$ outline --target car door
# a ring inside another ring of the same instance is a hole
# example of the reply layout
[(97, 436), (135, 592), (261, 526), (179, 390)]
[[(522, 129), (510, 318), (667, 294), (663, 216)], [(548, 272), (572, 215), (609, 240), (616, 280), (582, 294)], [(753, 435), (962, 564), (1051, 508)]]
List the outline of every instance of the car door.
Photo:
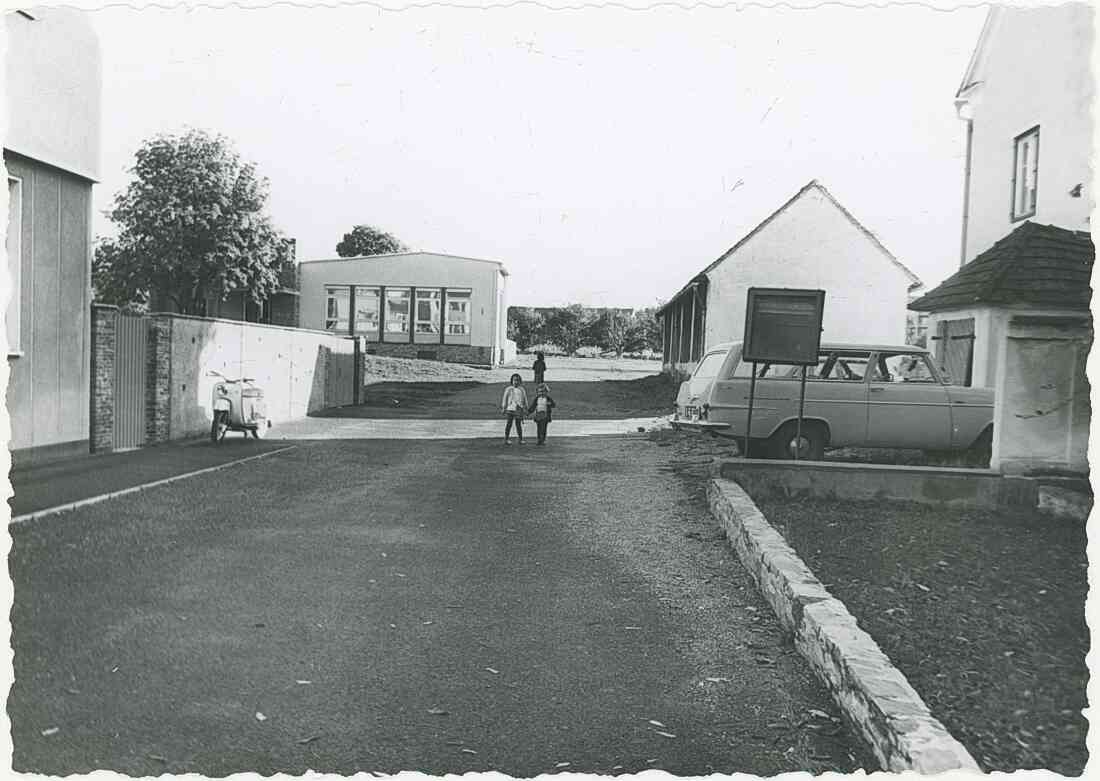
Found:
[(804, 417), (821, 419), (827, 423), (830, 433), (830, 445), (836, 447), (865, 445), (867, 425), (867, 402), (868, 388), (864, 375), (870, 353), (854, 350), (822, 349), (817, 367), (808, 374), (805, 410)]
[(868, 446), (883, 447), (925, 449), (950, 449), (952, 442), (952, 431), (950, 401), (947, 389), (929, 365), (927, 355), (921, 352), (880, 351), (873, 356), (869, 382), (867, 441)]

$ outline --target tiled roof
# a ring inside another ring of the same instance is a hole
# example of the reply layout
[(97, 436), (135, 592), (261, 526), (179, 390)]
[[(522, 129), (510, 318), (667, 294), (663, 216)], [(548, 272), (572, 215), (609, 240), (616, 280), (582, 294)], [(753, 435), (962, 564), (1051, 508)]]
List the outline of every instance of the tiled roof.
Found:
[(909, 309), (921, 311), (938, 311), (982, 304), (1020, 304), (1067, 309), (1089, 309), (1091, 297), (1090, 278), (1095, 255), (1094, 246), (1089, 233), (1026, 222), (932, 290), (909, 305)]

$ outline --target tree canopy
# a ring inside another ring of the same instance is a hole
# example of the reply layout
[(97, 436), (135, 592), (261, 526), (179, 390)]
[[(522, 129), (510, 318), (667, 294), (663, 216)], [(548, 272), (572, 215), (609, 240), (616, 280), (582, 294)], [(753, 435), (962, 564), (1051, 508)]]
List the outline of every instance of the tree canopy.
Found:
[(136, 153), (132, 183), (117, 196), (109, 217), (119, 230), (118, 237), (100, 240), (93, 260), (93, 280), (97, 299), (114, 304), (143, 306), (152, 297), (173, 302), (180, 313), (204, 314), (208, 295), (223, 297), (234, 291), (243, 291), (255, 302), (266, 300), (278, 287), (278, 270), (286, 253), (286, 245), (266, 214), (268, 182), (257, 176), (254, 164), (243, 162), (228, 140), (196, 129), (179, 135), (161, 135), (145, 142)]
[(407, 249), (403, 243), (392, 235), (366, 224), (361, 224), (353, 227), (352, 231), (344, 234), (343, 238), (336, 246), (336, 252), (342, 258), (365, 256), (401, 252)]

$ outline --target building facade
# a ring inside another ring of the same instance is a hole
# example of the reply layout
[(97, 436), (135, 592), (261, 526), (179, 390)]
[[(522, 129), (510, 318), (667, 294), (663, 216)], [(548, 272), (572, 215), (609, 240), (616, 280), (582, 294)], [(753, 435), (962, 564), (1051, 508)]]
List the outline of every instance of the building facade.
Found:
[(709, 346), (743, 338), (747, 292), (750, 287), (808, 288), (826, 290), (823, 340), (860, 343), (904, 343), (907, 335), (907, 305), (910, 293), (921, 285), (920, 280), (904, 266), (818, 182), (812, 181), (674, 295), (657, 313), (662, 322), (665, 370), (689, 372)]
[(507, 270), (500, 262), (424, 252), (407, 252), (363, 257), (329, 259), (304, 262), (299, 265), (300, 303), (300, 327), (362, 337), (368, 354), (427, 359), (477, 365), (499, 365), (505, 361), (507, 317)]
[(8, 215), (5, 240), (11, 295), (6, 312), (9, 378), (7, 403), (11, 424), (10, 446), (15, 464), (88, 452), (89, 428), (92, 187), (99, 175), (101, 70), (99, 44), (85, 15), (69, 9), (51, 7), (5, 13), (7, 48), (5, 58), (5, 131), (3, 137), (3, 156), (7, 177)]
[(1093, 41), (1093, 9), (1084, 3), (1030, 8), (995, 6), (990, 11), (955, 101), (967, 138), (959, 271), (910, 306), (927, 314), (929, 340), (939, 363), (957, 383), (995, 388), (993, 467), (1007, 472), (1059, 469), (1086, 472), (1090, 412), (1085, 363), (1092, 339), (1090, 278), (1095, 254), (1090, 234), (1092, 121), (1091, 110), (1096, 91), (1090, 69)]

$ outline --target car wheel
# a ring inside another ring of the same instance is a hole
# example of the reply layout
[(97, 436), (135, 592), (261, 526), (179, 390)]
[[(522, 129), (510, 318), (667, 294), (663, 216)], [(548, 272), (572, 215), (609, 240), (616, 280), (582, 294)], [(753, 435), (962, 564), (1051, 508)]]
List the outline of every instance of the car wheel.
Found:
[(823, 459), (825, 447), (827, 440), (827, 430), (822, 424), (815, 422), (803, 422), (801, 429), (801, 438), (798, 437), (798, 427), (796, 422), (787, 422), (773, 436), (770, 441), (770, 450), (773, 458), (789, 460), (810, 460), (819, 461)]
[(992, 456), (992, 428), (986, 428), (978, 437), (966, 452), (967, 459), (983, 467), (988, 467)]

